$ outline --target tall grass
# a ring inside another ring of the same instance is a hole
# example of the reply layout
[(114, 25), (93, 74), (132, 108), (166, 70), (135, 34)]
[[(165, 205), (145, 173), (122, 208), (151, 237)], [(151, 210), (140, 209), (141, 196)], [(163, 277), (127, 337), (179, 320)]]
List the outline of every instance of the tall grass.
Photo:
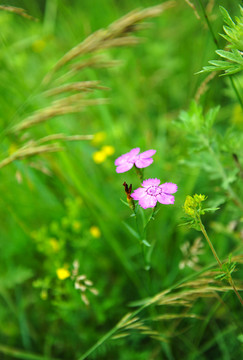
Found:
[[(229, 77), (213, 72), (208, 75), (201, 71), (216, 56), (215, 51), (231, 51), (222, 35), (226, 15), (220, 12), (219, 5), (223, 6), (236, 24), (235, 16), (240, 17), (239, 2), (179, 2), (133, 1), (85, 1), (61, 2), (48, 0), (42, 2), (12, 1), (0, 6), (1, 37), (0, 73), (1, 87), (1, 155), (0, 160), (1, 186), (0, 337), (0, 352), (3, 359), (160, 359), (234, 359), (242, 357), (242, 307), (239, 300), (242, 292), (242, 130), (243, 118), (241, 106), (242, 72)], [(178, 184), (174, 205), (158, 205), (155, 212), (151, 209), (144, 210), (136, 204), (135, 212), (127, 206), (123, 183), (139, 188), (140, 182), (134, 169), (120, 174), (115, 173), (114, 159), (136, 147), (142, 150), (157, 149), (153, 164), (143, 170), (144, 179), (153, 178)], [(197, 193), (207, 197), (199, 212), (197, 207), (186, 208), (185, 199)], [(211, 242), (222, 267), (218, 266), (204, 238), (202, 228)]]

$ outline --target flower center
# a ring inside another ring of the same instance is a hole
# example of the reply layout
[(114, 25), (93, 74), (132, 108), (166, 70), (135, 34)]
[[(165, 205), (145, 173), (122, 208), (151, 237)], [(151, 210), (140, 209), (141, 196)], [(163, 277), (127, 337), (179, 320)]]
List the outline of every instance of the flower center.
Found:
[(161, 189), (159, 187), (155, 186), (152, 186), (147, 189), (147, 194), (153, 196), (155, 196), (161, 194)]

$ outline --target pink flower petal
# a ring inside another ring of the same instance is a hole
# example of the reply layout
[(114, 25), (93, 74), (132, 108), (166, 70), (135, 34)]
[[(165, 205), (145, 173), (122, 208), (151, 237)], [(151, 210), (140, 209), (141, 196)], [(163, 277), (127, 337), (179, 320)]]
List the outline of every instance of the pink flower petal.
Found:
[(140, 148), (136, 148), (132, 149), (129, 153), (128, 152), (129, 156), (135, 156), (139, 154), (140, 150)]
[(144, 168), (150, 165), (153, 161), (154, 160), (150, 158), (146, 159), (140, 159), (140, 156), (138, 156), (138, 158), (135, 162), (136, 167), (139, 168)]
[(142, 152), (139, 156), (139, 157), (145, 159), (143, 158), (148, 158), (152, 156), (156, 153), (156, 150), (148, 150), (144, 152)]
[(158, 196), (156, 197), (159, 202), (163, 204), (174, 204), (174, 197), (173, 195), (161, 194), (160, 195), (156, 195)]
[(134, 200), (138, 200), (144, 196), (147, 195), (146, 191), (147, 190), (143, 188), (139, 188), (135, 190), (131, 195), (131, 196)]
[(118, 166), (123, 164), (128, 161), (129, 157), (129, 155), (127, 154), (125, 154), (119, 157), (115, 160), (115, 165)]
[(125, 154), (122, 155), (115, 160), (115, 165), (117, 166), (121, 165), (130, 160), (138, 154), (140, 150), (140, 148), (135, 148), (133, 149), (129, 152)]
[(168, 194), (172, 194), (176, 192), (177, 192), (177, 185), (173, 183), (165, 183), (161, 185), (160, 186), (160, 187), (164, 193)]
[(139, 205), (145, 209), (150, 208), (152, 208), (156, 206), (157, 201), (156, 197), (147, 195), (139, 199)]
[(152, 179), (150, 179), (144, 180), (142, 184), (141, 185), (146, 188), (152, 186), (158, 186), (160, 184), (160, 180), (156, 178)]
[(126, 162), (126, 163), (120, 165), (116, 168), (116, 172), (118, 173), (121, 173), (125, 172), (129, 170), (133, 167), (133, 163)]

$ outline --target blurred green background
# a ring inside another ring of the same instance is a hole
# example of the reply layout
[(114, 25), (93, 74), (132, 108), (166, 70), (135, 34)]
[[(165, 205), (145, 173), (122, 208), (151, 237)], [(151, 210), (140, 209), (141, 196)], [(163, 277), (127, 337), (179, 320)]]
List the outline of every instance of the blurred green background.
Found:
[[(137, 35), (143, 39), (136, 47), (110, 49), (102, 52), (107, 59), (122, 60), (118, 67), (83, 70), (79, 80), (99, 80), (109, 91), (96, 90), (93, 94), (93, 98), (106, 97), (110, 104), (88, 107), (84, 112), (55, 118), (26, 132), (27, 139), (58, 133), (70, 135), (94, 134), (94, 140), (66, 143), (62, 152), (42, 155), (15, 162), (1, 169), (0, 230), (0, 358), (6, 360), (16, 358), (15, 348), (42, 356), (66, 359), (77, 359), (122, 317), (129, 310), (128, 303), (147, 296), (139, 244), (123, 223), (133, 226), (130, 209), (119, 200), (126, 200), (123, 185), (124, 181), (136, 188), (139, 182), (134, 171), (116, 175), (114, 159), (136, 147), (142, 150), (157, 149), (153, 164), (145, 170), (145, 178), (160, 178), (162, 182), (174, 182), (179, 186), (174, 206), (163, 206), (149, 228), (149, 239), (156, 242), (151, 259), (152, 264), (150, 293), (154, 294), (167, 288), (194, 272), (212, 264), (214, 260), (206, 244), (196, 268), (178, 268), (184, 257), (180, 247), (188, 241), (192, 244), (200, 235), (194, 230), (179, 226), (183, 212), (182, 208), (186, 195), (195, 193), (207, 195), (209, 205), (220, 206), (220, 210), (205, 219), (205, 223), (221, 258), (226, 259), (229, 253), (242, 246), (242, 214), (230, 197), (227, 185), (223, 186), (212, 156), (200, 150), (200, 127), (189, 125), (189, 130), (181, 125), (180, 114), (183, 110), (193, 114), (206, 113), (212, 108), (220, 106), (214, 126), (207, 135), (212, 141), (219, 167), (223, 170), (240, 199), (242, 192), (232, 155), (234, 151), (242, 162), (242, 144), (236, 140), (243, 127), (242, 111), (228, 79), (217, 75), (211, 80), (196, 105), (191, 105), (207, 75), (203, 74), (196, 75), (215, 55), (216, 48), (204, 19), (199, 2), (195, 4), (200, 20), (186, 1), (176, 1), (175, 7), (167, 10), (159, 17), (148, 21), (152, 26)], [(8, 133), (9, 129), (34, 111), (47, 105), (40, 95), (40, 83), (46, 74), (64, 54), (93, 32), (108, 25), (131, 10), (159, 4), (153, 0), (117, 1), (111, 0), (27, 1), (7, 1), (3, 4), (24, 8), (32, 17), (39, 18), (38, 22), (1, 10), (0, 15), (1, 39), (0, 70), (0, 93), (1, 160), (5, 158), (18, 147), (20, 139)], [(219, 308), (214, 298), (196, 303), (196, 312), (205, 319), (185, 321), (177, 332), (174, 322), (165, 323), (162, 328), (169, 341), (161, 346), (158, 342), (136, 335), (104, 346), (92, 357), (98, 359), (240, 359), (240, 348), (236, 328), (228, 318), (230, 310), (225, 306)], [(224, 6), (233, 17), (239, 13), (239, 1), (214, 1), (202, 1), (222, 49), (226, 42), (217, 34), (222, 32), (223, 21), (218, 5)], [(62, 275), (70, 274), (75, 260), (79, 262), (79, 274), (85, 274), (100, 294), (88, 293), (89, 306), (85, 305), (70, 276), (62, 280), (56, 271), (62, 268)], [(230, 292), (225, 299), (236, 313), (242, 309)], [(104, 161), (95, 160), (103, 150), (109, 151)], [(242, 75), (236, 78), (236, 85), (242, 90)], [(212, 319), (206, 319), (210, 307)], [(240, 279), (240, 271), (235, 275)]]

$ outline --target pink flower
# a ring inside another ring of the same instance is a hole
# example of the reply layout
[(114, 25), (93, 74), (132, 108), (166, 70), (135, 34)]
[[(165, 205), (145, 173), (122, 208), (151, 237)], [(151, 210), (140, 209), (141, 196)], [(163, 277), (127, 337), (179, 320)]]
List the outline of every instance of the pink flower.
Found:
[(154, 160), (150, 157), (153, 156), (156, 152), (156, 150), (149, 150), (139, 154), (140, 148), (134, 148), (128, 153), (124, 154), (116, 159), (115, 162), (116, 167), (117, 165), (116, 172), (118, 173), (122, 173), (127, 171), (131, 169), (134, 165), (138, 168), (144, 168), (150, 165), (153, 161)]
[(141, 187), (135, 190), (131, 195), (132, 198), (139, 201), (139, 205), (145, 209), (147, 208), (151, 208), (155, 207), (158, 201), (163, 204), (174, 204), (174, 196), (170, 194), (174, 194), (177, 190), (177, 185), (173, 183), (165, 183), (159, 186), (160, 180), (156, 178), (152, 179), (144, 180)]

